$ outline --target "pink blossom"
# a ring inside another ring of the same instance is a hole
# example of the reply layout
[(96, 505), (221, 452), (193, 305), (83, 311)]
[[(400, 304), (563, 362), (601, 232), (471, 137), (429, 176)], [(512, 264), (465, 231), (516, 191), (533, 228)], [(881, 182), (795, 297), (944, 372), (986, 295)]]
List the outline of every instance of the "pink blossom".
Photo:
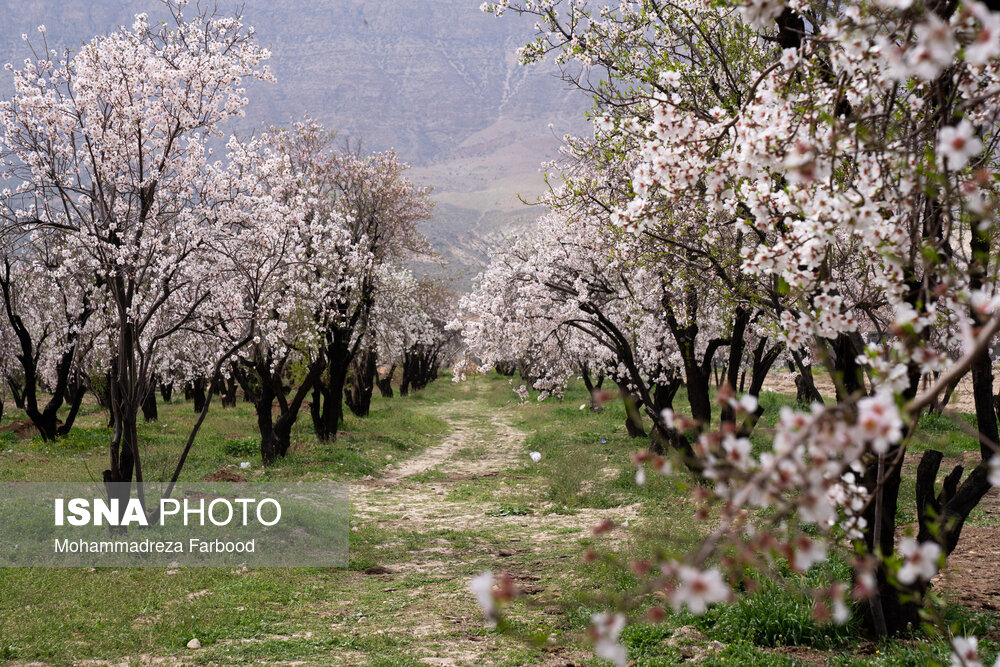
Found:
[(885, 453), (891, 445), (899, 441), (902, 436), (903, 422), (896, 404), (894, 395), (891, 391), (879, 390), (875, 396), (862, 399), (858, 403), (858, 414), (856, 424), (857, 435), (861, 440), (869, 442), (876, 453)]
[(678, 570), (678, 585), (671, 594), (671, 603), (676, 612), (686, 605), (691, 613), (695, 615), (702, 615), (709, 605), (726, 601), (731, 593), (729, 587), (725, 582), (720, 571), (715, 568), (703, 571), (689, 566), (681, 566)]
[(951, 667), (984, 667), (978, 653), (977, 640), (975, 637), (959, 637), (952, 638)]
[(903, 564), (897, 574), (898, 580), (905, 585), (910, 585), (917, 581), (928, 581), (938, 572), (938, 561), (942, 553), (940, 545), (934, 542), (918, 543), (914, 538), (906, 538), (899, 544), (899, 552), (903, 559)]
[(492, 628), (496, 627), (498, 620), (498, 611), (493, 591), (495, 580), (491, 571), (485, 571), (472, 579), (469, 584), (469, 587), (483, 611), (486, 621), (487, 627)]
[(965, 48), (965, 61), (977, 65), (984, 65), (1000, 55), (1000, 12), (993, 12), (981, 2), (972, 1), (966, 4), (980, 23), (980, 28), (976, 32), (973, 42)]
[(779, 16), (785, 7), (785, 3), (780, 0), (748, 0), (740, 6), (740, 12), (744, 20), (752, 27), (760, 31), (764, 31), (771, 28), (774, 20)]
[(613, 614), (604, 612), (591, 615), (591, 625), (595, 640), (595, 653), (600, 657), (610, 661), (618, 667), (624, 667), (627, 662), (627, 654), (625, 648), (619, 643), (619, 637), (626, 624), (625, 615), (618, 613)]
[(963, 119), (957, 126), (945, 126), (939, 133), (937, 148), (939, 159), (951, 170), (960, 170), (966, 166), (971, 158), (979, 154), (983, 147), (982, 141), (976, 136), (975, 129), (968, 120)]

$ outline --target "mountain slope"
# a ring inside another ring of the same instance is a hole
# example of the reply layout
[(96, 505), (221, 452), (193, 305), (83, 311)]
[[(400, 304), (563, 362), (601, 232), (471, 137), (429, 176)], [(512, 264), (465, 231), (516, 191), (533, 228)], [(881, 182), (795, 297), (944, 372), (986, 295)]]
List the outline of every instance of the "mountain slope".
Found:
[[(244, 8), (245, 19), (273, 51), (271, 66), (278, 79), (278, 85), (252, 84), (244, 131), (267, 124), (284, 124), (308, 114), (369, 149), (395, 148), (403, 159), (414, 164), (414, 180), (434, 187), (439, 212), (427, 232), (444, 257), (454, 264), (448, 271), (470, 274), (483, 238), (536, 217), (539, 213), (518, 202), (517, 193), (531, 200), (544, 189), (538, 164), (554, 156), (562, 133), (584, 129), (580, 119), (587, 100), (566, 87), (553, 70), (518, 66), (514, 50), (531, 35), (531, 24), (515, 16), (500, 19), (480, 13), (475, 0), (448, 0), (386, 3), (375, 0), (219, 0), (221, 9)], [(19, 35), (26, 33), (37, 43), (36, 25), (45, 23), (50, 47), (73, 45), (120, 24), (130, 25), (134, 14), (145, 10), (154, 18), (163, 11), (156, 0), (31, 0), (0, 5), (0, 58), (18, 63), (28, 52)], [(4, 89), (9, 90), (9, 79), (2, 79)]]

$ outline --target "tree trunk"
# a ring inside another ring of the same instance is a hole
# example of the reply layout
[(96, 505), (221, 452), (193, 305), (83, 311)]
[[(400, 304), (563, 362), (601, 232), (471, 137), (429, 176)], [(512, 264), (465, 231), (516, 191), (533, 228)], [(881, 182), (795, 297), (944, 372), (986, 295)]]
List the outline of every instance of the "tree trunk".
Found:
[[(917, 611), (916, 606), (901, 603), (899, 593), (889, 582), (884, 561), (894, 553), (895, 541), (896, 516), (901, 480), (901, 465), (888, 466), (899, 455), (900, 446), (893, 446), (882, 458), (882, 464), (870, 463), (865, 467), (862, 483), (874, 499), (865, 509), (863, 515), (867, 523), (863, 541), (868, 553), (881, 553), (879, 565), (875, 573), (878, 595), (862, 606), (865, 615), (866, 625), (870, 631), (879, 636), (885, 634), (892, 636), (904, 631), (909, 625), (916, 627)], [(876, 489), (878, 485), (880, 471), (883, 476), (880, 495), (876, 499)]]
[(87, 386), (83, 379), (75, 371), (67, 383), (65, 396), (69, 409), (65, 419), (57, 428), (57, 435), (61, 437), (67, 435), (71, 430), (79, 413), (82, 403), (87, 391)]
[(639, 407), (641, 399), (623, 389), (621, 395), (626, 411), (626, 417), (625, 424), (628, 435), (633, 438), (646, 437), (646, 433), (643, 424), (643, 422)]
[(8, 378), (8, 385), (11, 391), (12, 398), (17, 409), (24, 410), (24, 398), (23, 387), (13, 380)]
[(376, 368), (375, 383), (379, 390), (380, 394), (383, 398), (392, 398), (394, 394), (391, 383), (397, 366), (394, 363), (389, 369), (385, 377), (380, 377)]
[(333, 338), (326, 350), (326, 372), (316, 380), (312, 403), (310, 410), (317, 439), (324, 443), (334, 441), (343, 419), (344, 389), (347, 379), (347, 374), (354, 355), (349, 343), (350, 337), (348, 333), (339, 331), (334, 333)]
[(238, 384), (234, 373), (231, 371), (228, 377), (223, 380), (224, 393), (223, 391), (220, 398), (221, 406), (224, 408), (231, 408), (235, 407), (237, 400), (237, 394)]
[(675, 431), (666, 429), (660, 416), (664, 410), (673, 408), (672, 402), (682, 383), (679, 377), (666, 384), (655, 383), (653, 387), (653, 410), (657, 416), (653, 423), (651, 443), (651, 449), (654, 453), (662, 455), (673, 449), (678, 449), (690, 458), (692, 452), (689, 441), (681, 434)]
[(603, 407), (596, 396), (597, 388), (591, 378), (589, 368), (585, 363), (581, 368), (581, 375), (588, 393), (588, 407), (591, 412), (603, 412)]
[[(268, 360), (263, 360), (256, 365), (256, 371), (261, 381), (261, 388), (255, 405), (261, 437), (261, 451), (262, 463), (266, 466), (273, 464), (280, 458), (286, 456), (290, 448), (290, 432), (296, 421), (304, 399), (316, 387), (317, 381), (325, 366), (325, 362), (321, 359), (313, 362), (305, 378), (290, 400), (276, 394), (278, 388), (285, 391), (281, 384), (281, 368), (274, 372)], [(276, 420), (272, 417), (272, 405), (275, 399), (279, 400), (279, 414)]]
[(712, 407), (710, 395), (710, 376), (707, 370), (703, 370), (699, 364), (694, 364), (686, 371), (688, 398), (693, 419), (701, 424), (705, 428), (710, 427), (712, 415)]
[(516, 362), (498, 362), (494, 365), (494, 369), (500, 374), (507, 377), (512, 377), (515, 373), (517, 369), (517, 365)]
[(278, 447), (273, 434), (273, 426), (272, 407), (275, 396), (269, 382), (262, 382), (255, 405), (255, 409), (261, 441), (261, 453), (263, 465), (268, 466), (275, 462), (278, 457)]
[(158, 415), (155, 387), (151, 386), (144, 399), (141, 407), (145, 423), (157, 421)]
[(290, 446), (290, 427), (279, 419), (268, 432), (267, 437), (262, 437), (261, 446), (261, 450), (262, 464), (266, 467), (273, 465), (281, 458), (285, 456)]
[(171, 401), (173, 390), (173, 382), (168, 383), (164, 383), (160, 382), (159, 386), (161, 397), (164, 403), (170, 403)]
[(354, 365), (354, 372), (352, 378), (352, 393), (353, 399), (350, 404), (351, 410), (356, 416), (364, 417), (369, 414), (374, 385), (374, 379), (376, 371), (376, 354), (372, 349), (363, 353), (356, 358)]
[(257, 384), (257, 379), (253, 373), (248, 373), (247, 370), (253, 369), (244, 363), (237, 363), (233, 365), (232, 373), (243, 392), (243, 401), (256, 404), (258, 400), (259, 388)]
[[(104, 480), (108, 485), (109, 497), (118, 497), (122, 507), (127, 503), (130, 484), (138, 468), (135, 454), (138, 450), (136, 413), (139, 409), (129, 400), (133, 393), (131, 383), (134, 376), (128, 366), (131, 355), (124, 361), (120, 355), (115, 361), (116, 371), (109, 385), (109, 399), (114, 427), (114, 433), (110, 446), (110, 468), (104, 471)], [(130, 349), (127, 344), (119, 343), (119, 350)]]
[(317, 438), (320, 442), (329, 442), (335, 439), (343, 418), (344, 390), (346, 382), (346, 368), (339, 366), (329, 368), (324, 382), (318, 383), (313, 392), (313, 402), (311, 408), (311, 414)]
[[(37, 341), (33, 341), (31, 333), (15, 309), (11, 280), (11, 266), (9, 261), (4, 261), (4, 270), (0, 275), (0, 295), (10, 328), (18, 343), (16, 357), (23, 373), (22, 409), (37, 429), (43, 440), (50, 441), (57, 437), (59, 424), (57, 414), (67, 396), (71, 377), (76, 375), (75, 361), (79, 332), (85, 325), (93, 311), (85, 304), (67, 337), (66, 344), (55, 366), (56, 381), (49, 399), (43, 408), (38, 407), (39, 380), (37, 364), (40, 351), (36, 349)], [(10, 384), (17, 402), (18, 396), (14, 383)]]
[[(736, 306), (732, 334), (730, 338), (729, 357), (727, 365), (726, 383), (734, 393), (739, 385), (739, 375), (742, 364), (745, 347), (745, 338), (747, 325), (749, 324), (750, 314), (744, 306)], [(720, 421), (732, 423), (735, 418), (734, 409), (728, 403), (721, 407)]]
[(857, 358), (861, 351), (852, 337), (848, 334), (841, 333), (836, 337), (831, 346), (835, 357), (834, 362), (835, 366), (834, 377), (838, 403), (847, 401), (850, 396), (864, 395), (866, 393), (863, 376), (863, 368), (857, 364)]
[(200, 413), (205, 403), (207, 381), (203, 378), (197, 378), (192, 384), (191, 389), (191, 393), (193, 400), (193, 408), (196, 413)]
[(331, 441), (335, 439), (344, 418), (343, 407), (344, 388), (346, 383), (347, 365), (343, 364), (331, 370), (328, 388), (325, 394), (325, 402), (323, 408), (323, 417), (325, 441)]
[(797, 351), (793, 350), (791, 353), (798, 375), (796, 380), (797, 396), (797, 402), (804, 404), (809, 404), (814, 403), (824, 404), (824, 399), (816, 387), (815, 384), (811, 366), (805, 364), (801, 354)]

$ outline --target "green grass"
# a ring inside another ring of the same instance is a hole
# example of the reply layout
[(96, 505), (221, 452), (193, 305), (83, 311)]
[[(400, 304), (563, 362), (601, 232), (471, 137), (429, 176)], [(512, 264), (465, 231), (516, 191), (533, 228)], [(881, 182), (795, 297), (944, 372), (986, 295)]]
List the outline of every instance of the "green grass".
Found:
[[(236, 467), (244, 460), (252, 465), (251, 477), (260, 480), (317, 479), (349, 480), (378, 472), (385, 464), (386, 456), (402, 458), (418, 453), (447, 433), (450, 426), (426, 408), (434, 405), (433, 386), (428, 391), (429, 397), (408, 403), (414, 409), (396, 410), (392, 399), (373, 398), (372, 414), (364, 420), (348, 415), (336, 443), (317, 444), (308, 411), (301, 412), (292, 432), (292, 455), (267, 470), (261, 470), (259, 441), (253, 405), (243, 402), (226, 409), (214, 406), (201, 429), (185, 465), (181, 480), (196, 481), (224, 467)], [(107, 413), (95, 405), (90, 395), (74, 427), (68, 435), (48, 444), (36, 436), (20, 443), (11, 433), (0, 433), (0, 446), (11, 451), (0, 468), (0, 481), (86, 481), (99, 478), (106, 465), (107, 446), (111, 433), (107, 426)], [(159, 420), (139, 424), (145, 479), (152, 481), (169, 479), (185, 440), (197, 417), (190, 402), (180, 401), (175, 397), (172, 403), (158, 405)], [(9, 408), (11, 422), (25, 417)]]
[[(591, 614), (606, 609), (638, 582), (626, 565), (629, 560), (680, 555), (699, 538), (705, 526), (693, 520), (689, 478), (649, 475), (646, 485), (637, 487), (630, 455), (648, 443), (626, 435), (624, 409), (614, 400), (599, 413), (579, 409), (587, 397), (581, 386), (571, 384), (563, 400), (519, 403), (508, 379), (493, 375), (458, 384), (442, 379), (408, 398), (374, 399), (369, 418), (348, 417), (336, 443), (318, 444), (306, 410), (293, 429), (291, 454), (270, 469), (261, 469), (253, 407), (212, 408), (182, 476), (192, 482), (226, 467), (258, 480), (338, 480), (354, 482), (371, 509), (351, 517), (351, 561), (345, 569), (236, 569), (0, 570), (0, 660), (65, 664), (83, 660), (138, 661), (142, 656), (215, 664), (304, 661), (319, 664), (415, 665), (427, 659), (466, 664), (522, 665), (549, 662), (599, 665), (584, 635)], [(688, 664), (693, 650), (708, 665), (800, 665), (804, 646), (829, 665), (923, 665), (934, 659), (947, 663), (947, 642), (932, 638), (880, 645), (862, 642), (855, 628), (816, 624), (804, 585), (844, 575), (846, 566), (836, 558), (801, 577), (787, 572), (777, 581), (760, 575), (758, 590), (734, 604), (716, 607), (699, 619), (681, 611), (657, 626), (643, 623), (640, 608), (621, 639), (638, 666)], [(88, 401), (72, 434), (51, 444), (0, 432), (0, 481), (96, 480), (106, 465), (107, 413)], [(509, 573), (530, 593), (511, 605), (510, 627), (541, 642), (525, 643), (483, 627), (480, 613), (467, 589), (467, 579), (486, 568)], [(148, 479), (168, 476), (195, 414), (189, 401), (159, 405), (160, 421), (139, 427)], [(397, 486), (381, 487), (378, 480), (388, 465), (400, 465), (459, 430), (471, 434), (449, 460), (422, 470)], [(950, 418), (923, 417), (915, 448), (936, 447), (952, 460), (978, 447)], [(988, 635), (998, 624), (998, 615), (951, 606), (947, 612), (956, 632)], [(760, 399), (766, 413), (752, 439), (757, 450), (765, 447), (782, 405), (794, 405), (794, 398), (765, 392)], [(602, 516), (629, 521), (628, 537), (594, 537), (588, 529)], [(499, 452), (505, 456), (500, 474), (468, 475), (466, 469)], [(439, 505), (416, 514), (409, 497), (427, 489)], [(587, 565), (580, 556), (587, 547), (609, 556)], [(3, 425), (24, 417), (8, 406)], [(986, 640), (981, 644), (991, 661), (998, 647)], [(196, 653), (184, 648), (193, 636), (203, 644)], [(692, 627), (696, 646), (677, 638)], [(913, 508), (905, 486), (900, 511)], [(455, 520), (435, 514), (455, 508)], [(536, 464), (527, 455), (534, 450), (543, 456)], [(684, 412), (683, 389), (675, 403)]]

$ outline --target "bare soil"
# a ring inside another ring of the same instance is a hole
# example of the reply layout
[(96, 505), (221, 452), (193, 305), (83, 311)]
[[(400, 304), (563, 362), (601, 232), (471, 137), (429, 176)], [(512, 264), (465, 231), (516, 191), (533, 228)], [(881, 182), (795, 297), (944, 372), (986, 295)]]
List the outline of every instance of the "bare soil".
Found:
[[(963, 528), (958, 545), (947, 561), (947, 569), (939, 575), (940, 584), (953, 598), (972, 608), (994, 611), (1000, 611), (1000, 579), (997, 575), (997, 565), (1000, 561), (1000, 490), (994, 488), (983, 499)], [(978, 453), (967, 453), (965, 463), (966, 472), (978, 463)], [(996, 628), (990, 639), (1000, 640), (1000, 628)]]
[[(970, 375), (966, 375), (959, 383), (948, 403), (948, 409), (958, 412), (973, 413), (975, 409), (972, 394), (972, 384)], [(784, 372), (786, 373), (771, 373), (765, 381), (763, 388), (764, 390), (791, 396), (796, 396), (795, 378), (797, 374)], [(828, 374), (824, 373), (814, 373), (814, 381), (817, 389), (824, 398), (833, 398), (836, 394), (836, 389)]]
[[(453, 424), (453, 431), (441, 442), (397, 466), (390, 464), (379, 477), (364, 480), (352, 486), (352, 513), (362, 521), (375, 520), (382, 524), (406, 524), (428, 530), (437, 528), (464, 529), (509, 528), (522, 529), (527, 540), (542, 541), (556, 537), (566, 539), (565, 528), (577, 528), (583, 536), (607, 517), (619, 525), (636, 517), (638, 505), (606, 509), (584, 509), (570, 515), (536, 513), (517, 516), (485, 516), (482, 503), (454, 501), (447, 498), (449, 487), (454, 483), (499, 476), (528, 454), (523, 446), (524, 434), (507, 424), (500, 413), (494, 414), (486, 424), (480, 418), (463, 416), (463, 403), (452, 403), (440, 416)], [(415, 480), (411, 478), (433, 471), (441, 475), (433, 481)], [(456, 457), (470, 449), (480, 452), (475, 458)]]
[[(604, 519), (610, 519), (620, 526), (637, 515), (637, 506), (583, 510), (571, 515), (537, 513), (513, 516), (486, 515), (482, 500), (449, 500), (449, 492), (456, 483), (500, 476), (517, 484), (516, 468), (527, 456), (523, 433), (508, 424), (501, 410), (486, 418), (475, 414), (473, 404), (457, 401), (436, 415), (452, 423), (453, 431), (438, 444), (397, 465), (390, 463), (381, 474), (351, 486), (352, 517), (361, 522), (374, 521), (390, 531), (429, 534), (441, 530), (476, 530), (505, 536), (504, 547), (495, 551), (496, 570), (509, 573), (525, 596), (549, 596), (522, 561), (549, 552), (554, 559), (569, 557), (552, 551), (563, 542), (587, 535)], [(421, 658), (421, 662), (434, 665), (479, 665), (496, 651), (495, 640), (478, 633), (480, 619), (453, 613), (440, 600), (421, 609), (420, 621), (408, 630), (418, 636), (432, 638), (441, 649), (437, 656)], [(419, 575), (449, 578), (459, 576), (458, 568), (464, 557), (444, 539), (431, 539), (406, 561), (368, 568), (364, 576), (379, 577), (388, 587), (398, 578)], [(564, 666), (585, 659), (587, 655), (566, 648), (553, 646), (540, 664)]]

